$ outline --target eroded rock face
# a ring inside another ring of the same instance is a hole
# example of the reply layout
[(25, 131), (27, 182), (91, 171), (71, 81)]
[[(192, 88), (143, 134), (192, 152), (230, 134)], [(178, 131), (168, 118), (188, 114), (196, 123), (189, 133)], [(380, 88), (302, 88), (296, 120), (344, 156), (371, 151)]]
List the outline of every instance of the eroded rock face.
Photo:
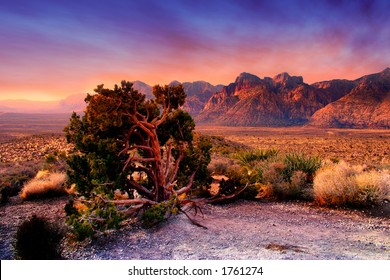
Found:
[(235, 82), (223, 88), (221, 92), (213, 95), (203, 110), (196, 119), (199, 123), (212, 123), (225, 125), (266, 126), (274, 126), (297, 125), (305, 123), (314, 112), (329, 103), (331, 99), (325, 92), (304, 83), (302, 77), (291, 76), (287, 73), (282, 73), (272, 78), (267, 78), (261, 79), (251, 74), (243, 73), (237, 77)]
[(222, 90), (223, 85), (217, 85), (215, 86), (207, 82), (203, 81), (197, 81), (193, 82), (186, 82), (182, 84), (187, 95), (186, 102), (183, 109), (190, 113), (193, 117), (199, 114), (199, 113), (204, 107), (207, 102), (213, 94)]
[(390, 67), (381, 72), (376, 74), (368, 75), (356, 80), (356, 85), (348, 94), (323, 108), (315, 113), (311, 118), (309, 122), (310, 125), (324, 127), (337, 127), (360, 128), (390, 128)]
[(243, 73), (238, 76), (235, 82), (225, 87), (219, 92), (211, 96), (204, 108), (196, 118), (197, 123), (203, 123), (234, 126), (283, 126), (307, 124), (326, 127), (351, 127), (362, 128), (366, 127), (381, 128), (390, 128), (389, 103), (389, 76), (390, 68), (388, 68), (380, 73), (368, 75), (354, 81), (344, 80), (336, 80), (320, 82), (310, 85), (304, 83), (302, 76), (291, 76), (287, 73), (281, 73), (272, 78), (261, 79), (251, 74)]

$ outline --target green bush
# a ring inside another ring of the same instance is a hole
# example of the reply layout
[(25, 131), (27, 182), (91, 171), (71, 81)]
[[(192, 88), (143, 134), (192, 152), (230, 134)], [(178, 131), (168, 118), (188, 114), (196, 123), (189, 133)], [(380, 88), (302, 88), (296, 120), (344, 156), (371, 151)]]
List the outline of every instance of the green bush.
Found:
[(308, 155), (303, 152), (292, 152), (294, 153), (289, 153), (285, 155), (284, 159), (285, 167), (284, 173), (285, 175), (285, 179), (291, 182), (291, 179), (295, 171), (301, 171), (307, 174), (307, 183), (312, 184), (315, 172), (320, 168), (322, 164), (322, 160), (317, 156)]
[(276, 149), (256, 149), (258, 150), (253, 150), (247, 151), (249, 150), (244, 150), (237, 152), (234, 156), (239, 162), (240, 164), (245, 166), (249, 165), (253, 165), (255, 162), (264, 161), (270, 158), (275, 157), (278, 155), (279, 151)]
[(232, 171), (227, 172), (227, 177), (232, 178), (240, 178), (243, 185), (247, 183), (251, 186), (261, 185), (262, 187), (256, 190), (266, 194), (264, 197), (286, 200), (293, 199), (311, 199), (313, 196), (312, 187), (314, 175), (317, 169), (321, 167), (322, 163), (321, 159), (316, 156), (308, 155), (303, 152), (296, 152), (284, 154), (280, 154), (277, 149), (262, 150), (242, 151), (234, 155), (238, 161), (242, 168), (231, 168)]
[(16, 256), (18, 259), (29, 260), (39, 260), (62, 259), (59, 247), (59, 243), (62, 237), (61, 232), (57, 228), (50, 224), (43, 218), (38, 217), (34, 215), (28, 220), (23, 222), (18, 228), (16, 235), (16, 241), (15, 246)]
[(162, 202), (154, 205), (152, 205), (142, 213), (141, 217), (142, 225), (146, 228), (150, 228), (162, 222), (171, 216), (171, 214), (174, 214), (178, 212), (178, 210), (175, 206), (174, 199), (166, 202)]
[[(256, 199), (259, 190), (258, 185), (252, 182), (257, 181), (253, 178), (251, 176), (245, 168), (240, 169), (236, 169), (232, 168), (228, 174), (229, 179), (227, 180), (222, 179), (220, 183), (219, 190), (219, 195), (227, 196), (235, 194), (241, 192), (234, 199), (241, 199), (252, 200)], [(240, 192), (244, 187), (245, 189), (244, 191)]]
[(116, 229), (120, 228), (120, 225), (124, 218), (123, 214), (117, 211), (117, 209), (115, 205), (111, 203), (105, 203), (100, 197), (95, 197), (94, 199), (89, 201), (85, 204), (80, 204), (84, 206), (78, 209), (75, 205), (73, 200), (70, 200), (65, 206), (65, 211), (68, 217), (67, 222), (73, 229), (73, 233), (75, 236), (76, 240), (81, 241), (89, 237), (93, 237), (96, 232), (111, 229)]
[(65, 152), (60, 152), (56, 151), (53, 153), (49, 154), (45, 157), (45, 161), (42, 168), (44, 170), (48, 170), (52, 172), (66, 172), (67, 168), (66, 157), (67, 157)]

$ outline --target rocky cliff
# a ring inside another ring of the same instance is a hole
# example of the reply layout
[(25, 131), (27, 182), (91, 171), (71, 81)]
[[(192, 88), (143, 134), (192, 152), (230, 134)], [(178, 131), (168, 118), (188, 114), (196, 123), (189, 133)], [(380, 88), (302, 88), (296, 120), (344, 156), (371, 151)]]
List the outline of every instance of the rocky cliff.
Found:
[(337, 127), (360, 128), (390, 128), (390, 67), (381, 72), (376, 74), (368, 75), (354, 81), (356, 85), (347, 95), (329, 104), (317, 112), (310, 118), (309, 125), (324, 127)]

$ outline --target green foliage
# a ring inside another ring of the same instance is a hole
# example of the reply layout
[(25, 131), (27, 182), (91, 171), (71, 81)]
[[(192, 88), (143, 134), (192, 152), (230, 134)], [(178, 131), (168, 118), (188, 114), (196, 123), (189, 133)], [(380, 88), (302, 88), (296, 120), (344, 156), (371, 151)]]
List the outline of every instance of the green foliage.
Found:
[(177, 177), (177, 184), (179, 188), (184, 186), (188, 183), (188, 179), (191, 174), (196, 170), (196, 174), (194, 178), (193, 185), (194, 190), (206, 188), (210, 188), (209, 187), (212, 181), (210, 172), (207, 167), (211, 160), (210, 150), (212, 146), (209, 140), (203, 136), (195, 135), (194, 141), (189, 144), (187, 148), (183, 158), (180, 163), (178, 172)]
[(59, 243), (62, 237), (61, 232), (56, 228), (45, 220), (34, 215), (28, 220), (23, 222), (18, 228), (16, 235), (15, 249), (17, 258), (25, 260), (40, 260), (61, 259), (61, 256), (59, 248)]
[(52, 172), (65, 172), (67, 168), (66, 159), (66, 154), (63, 152), (54, 151), (56, 152), (49, 154), (45, 157), (45, 161), (42, 167), (43, 170), (48, 170)]
[(165, 145), (171, 137), (176, 142), (180, 141), (189, 142), (193, 141), (193, 131), (195, 128), (195, 123), (191, 116), (188, 113), (181, 110), (177, 110), (170, 115), (157, 129), (157, 133), (160, 145)]
[(257, 150), (253, 150), (247, 151), (249, 150), (243, 150), (236, 153), (234, 157), (239, 161), (241, 165), (250, 165), (256, 162), (263, 161), (264, 161), (270, 158), (277, 156), (279, 152), (277, 149), (255, 149)]
[(222, 155), (227, 156), (241, 151), (248, 148), (246, 146), (239, 143), (228, 140), (220, 136), (209, 136), (205, 135), (204, 137), (206, 137), (211, 142), (212, 146), (212, 152), (218, 155)]
[(321, 159), (316, 156), (308, 155), (303, 152), (294, 152), (285, 154), (281, 154), (275, 149), (268, 149), (266, 150), (243, 150), (235, 153), (233, 157), (238, 161), (239, 165), (230, 168), (226, 175), (229, 179), (234, 180), (234, 185), (243, 185), (247, 184), (253, 187), (252, 193), (254, 194), (259, 192), (266, 193), (266, 197), (285, 200), (294, 199), (311, 199), (313, 195), (313, 179), (316, 171), (321, 167), (322, 163)]
[(163, 86), (157, 85), (153, 87), (153, 94), (155, 95), (155, 99), (156, 103), (161, 105), (165, 108), (167, 108), (171, 107), (172, 109), (176, 109), (184, 105), (185, 99), (186, 99), (186, 95), (184, 91), (183, 86), (180, 84), (176, 86), (169, 86), (167, 85)]
[(125, 159), (125, 155), (119, 156), (125, 135), (126, 130), (130, 129), (133, 123), (129, 113), (135, 110), (145, 111), (145, 96), (132, 89), (132, 84), (128, 82), (122, 82), (120, 88), (116, 85), (114, 90), (106, 89), (101, 85), (94, 91), (98, 94), (87, 96), (86, 101), (88, 105), (84, 115), (81, 119), (77, 114), (73, 113), (68, 126), (64, 129), (68, 142), (73, 143), (79, 152), (68, 158), (68, 163), (69, 167), (68, 174), (71, 183), (75, 183), (79, 193), (85, 196), (89, 196), (92, 190), (99, 184), (108, 183), (112, 183), (114, 188), (120, 188), (124, 185), (125, 177), (120, 175), (123, 167), (122, 163)]
[(80, 241), (84, 240), (86, 238), (91, 237), (98, 231), (102, 231), (110, 229), (117, 229), (120, 227), (120, 223), (123, 221), (124, 217), (117, 209), (112, 203), (106, 203), (99, 197), (94, 197), (94, 199), (90, 200), (83, 205), (84, 207), (79, 210), (74, 206), (74, 201), (71, 199), (65, 207), (65, 211), (68, 217), (67, 220), (68, 224), (73, 227), (73, 232), (77, 240)]
[(321, 167), (322, 163), (321, 159), (317, 156), (308, 155), (303, 152), (292, 152), (294, 153), (289, 153), (285, 155), (284, 159), (285, 167), (285, 178), (290, 182), (294, 172), (299, 171), (306, 173), (308, 177), (307, 179), (308, 183), (312, 183), (315, 172)]
[[(154, 86), (153, 91), (155, 99), (147, 100), (144, 95), (133, 89), (132, 84), (123, 80), (120, 86), (115, 85), (114, 89), (107, 89), (102, 85), (97, 87), (95, 95), (88, 95), (86, 99), (87, 107), (83, 118), (73, 113), (68, 126), (64, 129), (68, 142), (75, 144), (76, 152), (67, 158), (69, 183), (76, 186), (76, 196), (83, 197), (86, 201), (84, 206), (88, 209), (77, 215), (71, 211), (69, 221), (75, 230), (80, 230), (80, 238), (88, 233), (108, 227), (114, 227), (121, 221), (115, 218), (119, 212), (114, 213), (115, 205), (98, 203), (95, 197), (104, 197), (106, 201), (114, 199), (114, 190), (125, 191), (132, 195), (136, 189), (138, 195), (150, 201), (159, 202), (170, 201), (177, 191), (181, 189), (178, 193), (187, 192), (189, 187), (196, 188), (204, 188), (211, 180), (207, 166), (210, 161), (210, 153), (211, 145), (205, 138), (194, 135), (195, 123), (189, 114), (178, 108), (184, 104), (186, 96), (182, 85), (172, 86)], [(144, 200), (137, 200), (137, 209), (141, 209)]]
[(176, 206), (176, 202), (174, 197), (173, 199), (153, 205), (152, 205), (143, 212), (141, 216), (142, 224), (145, 228), (150, 228), (162, 222), (171, 216), (171, 214), (175, 214), (178, 212), (178, 208)]

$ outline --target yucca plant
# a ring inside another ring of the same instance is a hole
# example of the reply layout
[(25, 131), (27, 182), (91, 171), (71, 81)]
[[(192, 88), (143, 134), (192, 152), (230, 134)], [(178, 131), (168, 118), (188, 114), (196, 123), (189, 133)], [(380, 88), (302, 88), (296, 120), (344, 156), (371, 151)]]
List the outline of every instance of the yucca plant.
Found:
[(258, 149), (247, 151), (243, 151), (245, 150), (236, 153), (234, 157), (239, 161), (241, 165), (253, 165), (253, 163), (260, 161), (264, 161), (272, 157), (278, 156), (279, 150), (272, 148), (270, 149)]
[(285, 178), (290, 182), (293, 175), (295, 171), (301, 171), (307, 174), (307, 183), (312, 183), (314, 176), (315, 172), (322, 166), (322, 161), (319, 156), (308, 155), (304, 152), (293, 152), (285, 155), (284, 160), (283, 159), (285, 165), (284, 174)]

